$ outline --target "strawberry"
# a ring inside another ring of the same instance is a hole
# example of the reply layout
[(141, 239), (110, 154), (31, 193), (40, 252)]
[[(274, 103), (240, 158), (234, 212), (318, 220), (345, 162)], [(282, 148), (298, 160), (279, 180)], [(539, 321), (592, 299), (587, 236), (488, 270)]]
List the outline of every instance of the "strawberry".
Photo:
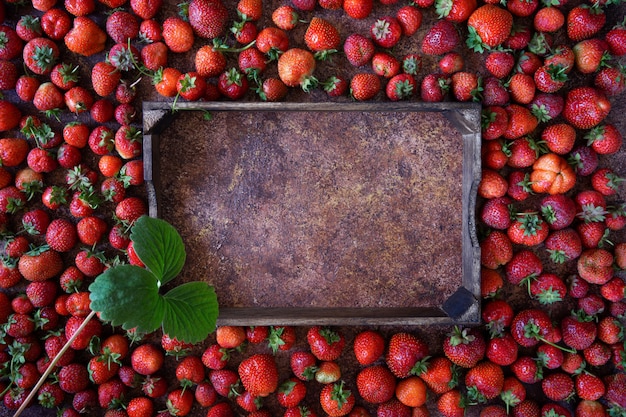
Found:
[(511, 199), (507, 197), (489, 199), (482, 208), (480, 214), (480, 220), (492, 228), (503, 230), (508, 228), (511, 223), (510, 209)]
[(577, 350), (583, 350), (589, 347), (595, 340), (597, 333), (597, 328), (595, 323), (593, 323), (593, 317), (587, 315), (583, 312), (579, 311), (563, 318), (560, 325), (563, 339), (563, 343), (567, 346)]
[(195, 67), (198, 74), (203, 77), (216, 77), (226, 69), (226, 59), (223, 52), (210, 45), (204, 45), (196, 52), (195, 59)]
[[(486, 358), (492, 363), (501, 366), (508, 366), (515, 362), (518, 356), (518, 345), (509, 333), (503, 333), (500, 335), (492, 338), (487, 342), (486, 353)], [(480, 397), (478, 391), (474, 394), (479, 401)]]
[(375, 362), (384, 353), (385, 345), (385, 341), (381, 334), (372, 330), (366, 330), (357, 334), (353, 342), (353, 351), (358, 362), (362, 365), (369, 365)]
[(218, 345), (222, 348), (227, 349), (231, 349), (239, 347), (246, 340), (246, 336), (244, 328), (240, 326), (219, 326), (216, 330), (216, 341)]
[(542, 218), (533, 213), (519, 213), (511, 225), (507, 230), (507, 234), (512, 243), (527, 246), (534, 246), (543, 242), (547, 237), (549, 232), (548, 227)]
[(188, 10), (189, 21), (194, 31), (199, 37), (211, 39), (220, 36), (224, 31), (226, 27), (228, 16), (228, 11), (221, 0), (193, 0), (189, 3)]
[(595, 127), (588, 132), (585, 136), (587, 140), (587, 146), (590, 146), (596, 153), (602, 155), (617, 153), (621, 147), (623, 141), (622, 136), (618, 129), (612, 124), (604, 124)]
[(468, 391), (468, 399), (482, 403), (496, 397), (501, 393), (504, 381), (504, 374), (501, 366), (495, 364), (489, 361), (481, 361), (473, 367), (469, 369), (465, 376), (465, 381)]
[(104, 50), (107, 35), (91, 18), (84, 16), (79, 16), (74, 19), (72, 29), (65, 35), (64, 40), (66, 47), (71, 51), (77, 54), (85, 56), (91, 56)]
[(279, 350), (283, 351), (287, 351), (292, 348), (296, 341), (296, 336), (295, 329), (291, 326), (272, 326), (270, 329), (268, 339), (268, 346), (274, 354)]
[(17, 83), (18, 75), (17, 70), (15, 66), (12, 62), (8, 61), (0, 60), (0, 69), (2, 76), (0, 76), (0, 90), (11, 90), (15, 88)]
[(504, 50), (497, 50), (497, 49), (490, 52), (485, 61), (485, 67), (491, 74), (497, 78), (503, 78), (507, 76), (512, 70), (515, 64), (515, 59), (512, 53), (508, 51)]
[(369, 100), (375, 97), (381, 89), (381, 83), (380, 79), (376, 74), (366, 73), (356, 73), (350, 81), (350, 94), (355, 100), (362, 101)]
[(444, 100), (446, 94), (450, 88), (451, 81), (449, 77), (443, 74), (427, 74), (423, 79), (421, 84), (420, 93), (421, 99), (426, 102), (440, 102)]
[(541, 140), (546, 143), (546, 145), (551, 152), (561, 155), (565, 155), (572, 150), (575, 143), (576, 136), (576, 132), (574, 128), (568, 124), (564, 123), (558, 123), (545, 127), (541, 133)]
[(325, 81), (320, 85), (325, 90), (329, 97), (338, 97), (343, 96), (347, 93), (349, 85), (347, 80), (343, 77), (331, 76)]
[(545, 65), (539, 68), (533, 76), (536, 88), (540, 91), (546, 93), (553, 93), (561, 89), (567, 80), (567, 67), (563, 67), (559, 65), (549, 64), (551, 65)]
[(540, 304), (545, 305), (552, 304), (558, 302), (563, 301), (567, 292), (567, 286), (559, 276), (549, 273), (544, 273), (529, 282), (529, 293), (531, 297), (538, 300)]
[(443, 417), (463, 417), (465, 414), (466, 401), (466, 397), (461, 393), (459, 389), (454, 389), (444, 393), (438, 398), (437, 403), (437, 409)]
[(290, 30), (296, 27), (299, 21), (299, 16), (296, 10), (292, 7), (288, 5), (283, 5), (276, 8), (272, 13), (271, 17), (274, 24), (279, 28), (286, 31)]
[(158, 347), (150, 343), (146, 343), (136, 347), (132, 352), (130, 358), (132, 368), (141, 375), (152, 375), (162, 368), (164, 360), (164, 352)]
[(569, 155), (568, 162), (574, 169), (579, 176), (587, 176), (593, 173), (599, 165), (598, 156), (595, 150), (587, 146), (580, 145), (575, 147)]
[(541, 384), (543, 392), (551, 401), (562, 401), (568, 399), (574, 395), (574, 382), (570, 375), (563, 372), (558, 372), (547, 375), (543, 380)]
[(506, 179), (498, 172), (491, 170), (486, 170), (482, 171), (481, 181), (478, 188), (478, 195), (486, 199), (502, 197), (506, 194), (508, 186)]
[(583, 251), (577, 262), (577, 267), (578, 273), (582, 279), (592, 284), (603, 285), (611, 279), (613, 275), (612, 269), (613, 259), (613, 255), (605, 249), (593, 248), (595, 249), (587, 249)]
[(58, 59), (60, 54), (59, 48), (55, 42), (47, 38), (39, 37), (28, 41), (24, 47), (22, 54), (24, 63), (29, 70), (36, 74), (43, 75), (50, 74)]
[(596, 34), (602, 29), (606, 21), (606, 16), (602, 8), (585, 5), (580, 5), (571, 9), (567, 16), (566, 28), (569, 39), (576, 42), (593, 37)]
[(33, 76), (25, 75), (21, 75), (17, 80), (14, 87), (19, 98), (23, 101), (32, 101), (34, 97), (35, 92), (40, 84), (39, 80)]
[(620, 185), (625, 179), (618, 176), (612, 169), (608, 168), (602, 168), (597, 170), (593, 173), (591, 177), (592, 185), (593, 189), (599, 192), (605, 196), (615, 195)]
[(411, 334), (403, 332), (392, 334), (385, 359), (388, 367), (395, 376), (399, 378), (403, 378), (407, 377), (415, 372), (414, 368), (418, 362), (428, 356), (429, 351), (427, 346), (422, 340)]
[(111, 63), (100, 61), (95, 64), (92, 68), (91, 77), (92, 85), (95, 92), (102, 97), (107, 96), (114, 92), (121, 79), (121, 74)]
[(537, 31), (542, 32), (552, 33), (558, 31), (565, 23), (565, 17), (563, 13), (560, 9), (556, 7), (547, 6), (539, 9), (535, 15), (533, 21), (534, 27)]
[(502, 289), (504, 283), (502, 277), (499, 272), (492, 269), (485, 268), (481, 268), (481, 296), (486, 299), (495, 297)]
[(375, 52), (373, 43), (369, 38), (357, 33), (353, 33), (346, 38), (343, 46), (344, 52), (350, 64), (356, 67), (366, 65), (372, 58)]
[[(90, 342), (93, 337), (98, 337), (102, 334), (103, 326), (99, 320), (90, 320), (70, 345), (75, 350), (84, 350), (89, 346)], [(70, 316), (67, 321), (65, 327), (65, 334), (68, 340), (69, 341), (76, 333), (78, 329), (83, 323), (85, 319), (84, 317)]]
[[(263, 403), (263, 398), (258, 396), (254, 396), (247, 391), (244, 392), (237, 396), (236, 399), (237, 404), (246, 411), (253, 412), (258, 411), (262, 407)], [(280, 392), (277, 396), (281, 396)]]
[(370, 32), (373, 42), (377, 45), (383, 48), (391, 48), (397, 44), (402, 34), (402, 27), (396, 18), (392, 16), (385, 16), (376, 20), (370, 27)]
[(70, 29), (72, 24), (72, 20), (69, 14), (65, 10), (57, 8), (53, 8), (46, 11), (41, 18), (41, 27), (45, 35), (54, 41), (58, 41), (62, 39)]
[(236, 372), (229, 369), (218, 369), (214, 370), (209, 370), (209, 379), (212, 385), (218, 394), (224, 397), (228, 397), (232, 395), (237, 392), (237, 388), (239, 384), (239, 380), (238, 376)]
[(329, 416), (334, 417), (348, 415), (353, 408), (355, 403), (355, 397), (351, 391), (344, 389), (344, 381), (325, 385), (320, 394), (320, 403), (322, 408)]
[(626, 284), (620, 277), (614, 277), (606, 283), (601, 286), (600, 291), (603, 298), (609, 301), (616, 302), (620, 301), (625, 297), (626, 293)]
[(417, 32), (421, 25), (422, 21), (422, 14), (420, 10), (414, 6), (409, 5), (403, 6), (396, 12), (396, 18), (402, 29), (402, 34), (405, 36), (411, 36)]
[(478, 329), (472, 329), (468, 328), (462, 329), (457, 326), (454, 329), (444, 340), (443, 345), (444, 354), (455, 364), (464, 368), (471, 368), (484, 358), (486, 347), (486, 343), (483, 336)]
[(170, 16), (164, 20), (162, 34), (163, 40), (171, 52), (182, 53), (190, 51), (193, 45), (194, 39), (194, 29), (190, 23), (177, 16)]
[(444, 18), (448, 21), (458, 23), (465, 22), (477, 7), (477, 2), (474, 0), (435, 0), (435, 9), (440, 19)]
[(595, 76), (593, 84), (597, 88), (607, 96), (612, 97), (621, 94), (626, 88), (625, 68), (620, 66), (619, 68), (609, 67), (600, 69)]
[(356, 19), (364, 19), (369, 16), (373, 8), (374, 3), (373, 0), (344, 0), (343, 5), (343, 9), (346, 14), (351, 18)]
[[(438, 63), (439, 68), (441, 72), (447, 75), (453, 74), (459, 71), (462, 71), (465, 65), (465, 61), (461, 55), (455, 52), (449, 52), (440, 59)], [(418, 55), (414, 54), (410, 54), (407, 56), (415, 58), (419, 58), (419, 62), (417, 66), (413, 65), (409, 68), (416, 68), (412, 71), (408, 71), (404, 67), (404, 72), (412, 73), (414, 76), (421, 68), (421, 59)], [(403, 63), (403, 67), (407, 66)], [(406, 57), (405, 60), (406, 63)]]
[(481, 116), (482, 134), (482, 138), (488, 141), (496, 139), (502, 136), (505, 131), (508, 124), (508, 115), (502, 106), (488, 106), (483, 109)]
[(175, 373), (177, 379), (183, 388), (187, 387), (188, 388), (194, 385), (201, 383), (205, 377), (203, 363), (200, 357), (192, 355), (183, 358), (178, 364), (176, 368)]
[(82, 391), (87, 388), (89, 381), (89, 377), (87, 369), (84, 365), (77, 363), (72, 363), (61, 367), (58, 374), (59, 386), (66, 393), (74, 394)]
[(315, 381), (319, 383), (324, 385), (333, 383), (339, 381), (342, 375), (341, 369), (336, 361), (322, 361), (317, 368), (314, 377)]
[(287, 86), (291, 87), (300, 86), (306, 93), (317, 84), (317, 80), (312, 75), (316, 66), (313, 54), (306, 50), (298, 48), (291, 48), (280, 55), (278, 62), (278, 71), (279, 77)]
[(474, 10), (469, 17), (467, 22), (469, 33), (466, 43), (468, 47), (476, 52), (482, 52), (486, 49), (494, 48), (500, 45), (509, 37), (513, 24), (513, 17), (510, 12), (503, 8), (490, 4), (485, 4)]
[(558, 264), (573, 260), (578, 258), (582, 252), (582, 243), (576, 231), (570, 228), (557, 230), (552, 232), (545, 241), (545, 246), (549, 254), (552, 261)]
[[(296, 351), (291, 354), (290, 359), (290, 367), (294, 375), (299, 379), (303, 381), (308, 381), (314, 378), (315, 374), (317, 370), (317, 361), (314, 355), (307, 351)], [(379, 356), (378, 355), (376, 359), (382, 355), (382, 351)]]
[(388, 53), (384, 52), (376, 52), (372, 58), (372, 68), (375, 74), (387, 78), (391, 78), (399, 73), (400, 69), (400, 61), (392, 55)]
[(514, 139), (528, 134), (534, 131), (538, 124), (538, 120), (528, 109), (517, 104), (509, 104), (505, 109), (509, 117), (509, 122), (506, 130), (503, 136), (507, 139)]
[(423, 367), (418, 369), (418, 375), (432, 391), (439, 395), (451, 390), (457, 385), (457, 377), (454, 370), (455, 365), (451, 360), (444, 356), (437, 356), (428, 361), (422, 361)]
[(604, 40), (596, 38), (582, 40), (573, 46), (572, 48), (575, 58), (575, 68), (580, 72), (584, 74), (590, 74), (595, 72), (603, 66), (608, 59), (608, 45)]
[(507, 264), (513, 257), (513, 249), (512, 244), (506, 233), (498, 230), (493, 230), (481, 243), (481, 265), (490, 269), (497, 269), (499, 266)]
[(459, 101), (470, 101), (468, 100), (478, 101), (482, 90), (481, 84), (482, 82), (481, 78), (476, 73), (465, 71), (460, 71), (455, 73), (451, 76), (452, 84), (452, 91), (455, 98)]
[(59, 253), (44, 246), (37, 249), (34, 249), (21, 256), (18, 263), (18, 267), (23, 277), (29, 281), (44, 281), (55, 276), (60, 273), (63, 267), (63, 263)]
[(568, 122), (577, 128), (584, 129), (590, 129), (602, 122), (610, 110), (611, 104), (604, 94), (597, 90), (591, 87), (578, 87), (569, 91), (567, 95), (563, 115)]
[(305, 33), (304, 38), (305, 43), (309, 50), (315, 53), (315, 58), (322, 60), (326, 59), (331, 54), (335, 53), (340, 45), (340, 36), (339, 32), (334, 25), (327, 20), (317, 17), (313, 17), (310, 22)]
[(30, 147), (27, 141), (19, 138), (0, 138), (0, 162), (3, 167), (14, 167), (20, 165), (26, 158)]
[(280, 405), (286, 408), (296, 407), (305, 399), (307, 390), (306, 386), (299, 378), (292, 377), (281, 384), (278, 389), (277, 398)]
[(123, 398), (127, 395), (128, 388), (116, 377), (115, 377), (97, 386), (97, 393), (98, 403), (102, 409), (109, 407), (113, 408), (120, 407), (123, 402)]
[(245, 390), (250, 392), (252, 395), (264, 397), (276, 391), (278, 384), (278, 370), (273, 356), (266, 354), (255, 354), (243, 360), (238, 367), (238, 372)]
[(445, 20), (438, 20), (427, 32), (422, 42), (421, 49), (424, 54), (433, 55), (442, 55), (451, 51), (457, 46), (460, 40), (459, 35), (453, 24), (449, 21), (444, 19)]
[(217, 394), (210, 382), (200, 382), (196, 387), (194, 393), (195, 401), (202, 407), (208, 407), (212, 406), (216, 403), (217, 399)]
[(512, 322), (511, 327), (511, 334), (520, 346), (525, 347), (530, 347), (535, 346), (541, 342), (545, 342), (550, 336), (552, 329), (552, 323), (545, 310), (533, 309), (525, 309), (517, 313)]
[(307, 333), (307, 341), (314, 356), (321, 361), (333, 361), (338, 359), (345, 345), (345, 339), (342, 334), (327, 328), (322, 328), (318, 326), (314, 326), (309, 329)]

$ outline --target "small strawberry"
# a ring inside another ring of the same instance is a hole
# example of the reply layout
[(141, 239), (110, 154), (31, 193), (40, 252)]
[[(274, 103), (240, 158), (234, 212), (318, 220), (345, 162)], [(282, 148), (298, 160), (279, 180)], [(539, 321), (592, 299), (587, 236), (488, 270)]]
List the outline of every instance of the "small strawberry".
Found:
[(456, 326), (453, 331), (444, 339), (443, 348), (445, 355), (455, 364), (464, 368), (471, 368), (484, 358), (486, 347), (485, 339), (478, 329), (472, 329), (468, 328), (462, 329)]
[(385, 48), (391, 48), (397, 44), (402, 34), (402, 27), (396, 18), (392, 16), (384, 16), (384, 17), (377, 19), (370, 28), (370, 32), (374, 43), (379, 46)]
[(482, 90), (482, 81), (478, 74), (466, 71), (460, 71), (455, 73), (451, 76), (452, 84), (452, 92), (455, 98), (459, 101), (478, 101)]
[(276, 8), (272, 13), (271, 17), (274, 24), (279, 28), (286, 31), (290, 30), (296, 27), (299, 21), (299, 17), (298, 13), (292, 6), (288, 5), (283, 5)]
[(182, 53), (190, 51), (194, 42), (194, 29), (190, 23), (177, 16), (170, 16), (163, 21), (162, 28), (163, 28), (162, 32), (163, 40), (171, 52)]
[(451, 80), (449, 77), (443, 74), (431, 74), (426, 75), (421, 82), (420, 95), (422, 100), (426, 102), (440, 102), (444, 100), (446, 95), (450, 88)]
[(317, 17), (313, 17), (308, 26), (304, 36), (305, 45), (315, 54), (316, 59), (324, 60), (330, 55), (336, 52), (340, 44), (340, 36), (339, 32), (335, 26), (327, 20)]
[(357, 33), (355, 33), (348, 36), (344, 42), (343, 49), (348, 60), (353, 66), (358, 67), (365, 65), (371, 60), (375, 52), (373, 42), (369, 38)]
[(320, 403), (323, 410), (330, 416), (341, 416), (349, 414), (354, 407), (355, 401), (355, 397), (350, 390), (344, 389), (344, 381), (325, 385), (320, 394)]
[(497, 78), (501, 79), (507, 76), (512, 70), (515, 65), (515, 59), (512, 53), (506, 50), (497, 50), (497, 49), (490, 52), (485, 61), (485, 66), (490, 73)]
[[(317, 361), (314, 355), (307, 351), (296, 351), (291, 354), (290, 359), (290, 367), (292, 371), (296, 377), (303, 381), (308, 381), (313, 379), (317, 370)], [(382, 351), (380, 354), (382, 355)], [(379, 355), (377, 358), (381, 356)]]
[(381, 83), (380, 79), (376, 74), (366, 73), (356, 73), (350, 81), (350, 94), (355, 100), (362, 101), (369, 100), (375, 97), (381, 89)]
[(188, 14), (189, 22), (193, 28), (194, 32), (200, 37), (210, 39), (220, 36), (224, 31), (226, 27), (228, 16), (228, 11), (221, 0), (192, 0), (188, 6)]

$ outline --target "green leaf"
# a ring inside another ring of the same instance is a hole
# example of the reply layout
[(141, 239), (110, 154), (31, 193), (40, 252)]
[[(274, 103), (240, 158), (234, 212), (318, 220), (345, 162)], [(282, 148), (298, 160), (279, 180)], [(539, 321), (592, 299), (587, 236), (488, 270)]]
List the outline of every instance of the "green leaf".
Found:
[(136, 253), (149, 270), (153, 272), (156, 277), (162, 286), (177, 276), (180, 272), (185, 262), (186, 256), (185, 248), (181, 237), (178, 233), (175, 228), (165, 221), (147, 216), (142, 216), (134, 224), (131, 231), (131, 237)]
[(163, 322), (163, 332), (171, 336), (189, 343), (196, 343), (206, 339), (209, 333), (215, 330), (218, 313), (218, 306), (217, 297), (213, 287), (203, 282), (189, 282), (172, 289), (164, 295), (165, 311)]
[(89, 287), (91, 304), (91, 308), (100, 313), (101, 320), (110, 321), (113, 326), (121, 325), (126, 330), (136, 328), (138, 332), (150, 333), (158, 328), (162, 323), (166, 307), (162, 296), (158, 294), (159, 287), (157, 278), (151, 271), (132, 265), (120, 265), (109, 269), (95, 279)]

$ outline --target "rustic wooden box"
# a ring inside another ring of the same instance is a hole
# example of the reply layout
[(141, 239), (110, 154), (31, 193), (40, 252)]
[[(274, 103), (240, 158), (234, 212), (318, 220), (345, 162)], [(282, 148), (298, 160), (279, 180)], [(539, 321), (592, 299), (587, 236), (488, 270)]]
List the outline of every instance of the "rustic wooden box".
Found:
[(480, 106), (467, 103), (177, 103), (177, 112), (171, 112), (171, 103), (149, 102), (143, 103), (145, 176), (150, 215), (165, 218), (179, 230), (187, 246), (188, 260), (180, 280), (205, 280), (215, 286), (220, 304), (219, 325), (379, 325), (476, 324), (480, 322), (480, 255), (475, 230), (476, 188), (480, 179)]

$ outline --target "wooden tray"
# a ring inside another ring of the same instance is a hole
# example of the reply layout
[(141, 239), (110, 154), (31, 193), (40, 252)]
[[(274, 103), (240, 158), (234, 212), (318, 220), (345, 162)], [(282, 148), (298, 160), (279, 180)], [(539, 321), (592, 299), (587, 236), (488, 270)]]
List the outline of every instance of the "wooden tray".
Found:
[(181, 232), (189, 255), (181, 280), (205, 280), (215, 286), (220, 304), (220, 325), (373, 325), (476, 324), (480, 322), (480, 270), (479, 247), (475, 233), (475, 191), (480, 179), (480, 106), (466, 103), (180, 103), (174, 114), (169, 103), (147, 102), (143, 104), (145, 177), (151, 216), (164, 217)]

